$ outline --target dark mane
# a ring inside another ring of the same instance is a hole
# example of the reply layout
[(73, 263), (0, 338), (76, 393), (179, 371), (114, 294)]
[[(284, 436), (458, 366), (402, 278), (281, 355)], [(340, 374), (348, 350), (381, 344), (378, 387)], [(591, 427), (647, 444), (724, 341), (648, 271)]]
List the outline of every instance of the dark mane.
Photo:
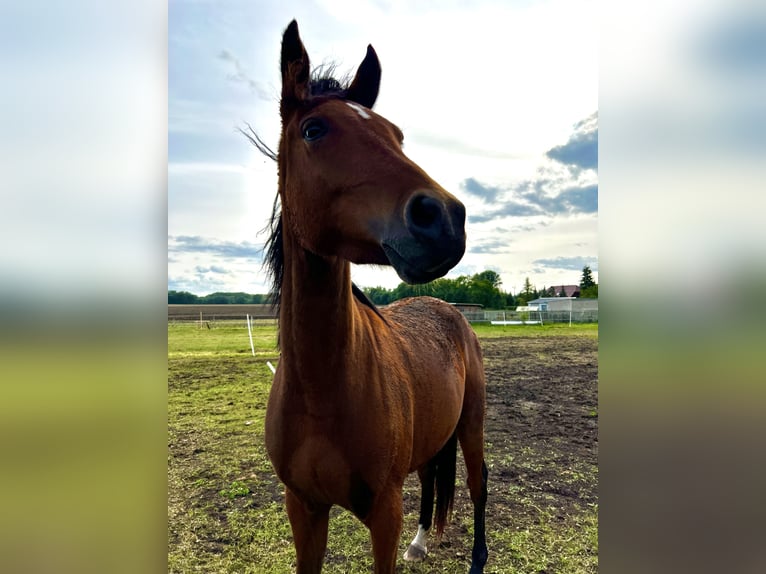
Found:
[(334, 63), (329, 63), (324, 63), (312, 70), (311, 77), (309, 81), (309, 92), (310, 96), (334, 96), (342, 99), (346, 98), (348, 88), (351, 82), (351, 75), (345, 74), (336, 79), (335, 74), (338, 66)]
[(280, 301), (282, 280), (284, 272), (284, 260), (282, 218), (278, 193), (273, 202), (272, 213), (268, 225), (262, 231), (268, 231), (269, 235), (264, 245), (265, 256), (263, 263), (266, 269), (271, 285), (269, 301), (273, 309), (278, 312)]
[[(268, 224), (261, 232), (268, 232), (268, 236), (264, 245), (264, 258), (263, 265), (266, 269), (271, 286), (269, 301), (273, 309), (278, 312), (280, 303), (282, 282), (284, 271), (284, 261), (282, 216), (279, 193), (277, 193), (273, 203), (272, 212)], [(309, 92), (311, 96), (336, 97), (345, 100), (350, 82), (350, 78), (347, 74), (338, 79), (334, 77), (336, 65), (332, 63), (325, 63), (314, 69), (309, 82)], [(261, 139), (248, 123), (249, 134), (242, 129), (238, 130), (245, 135), (256, 148), (267, 157), (278, 162), (278, 155), (265, 143)], [(352, 285), (352, 292), (357, 299), (380, 315), (377, 308), (356, 285)]]

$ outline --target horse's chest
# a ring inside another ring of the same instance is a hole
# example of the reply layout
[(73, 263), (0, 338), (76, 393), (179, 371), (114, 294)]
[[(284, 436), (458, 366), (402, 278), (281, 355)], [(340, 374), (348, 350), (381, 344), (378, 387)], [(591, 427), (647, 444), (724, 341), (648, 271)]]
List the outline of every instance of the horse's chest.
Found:
[(347, 496), (349, 489), (349, 479), (352, 467), (347, 453), (324, 434), (316, 433), (303, 435), (288, 443), (283, 451), (276, 457), (279, 463), (274, 463), (281, 480), (292, 490), (318, 502), (341, 504)]
[(312, 436), (306, 438), (296, 449), (285, 458), (281, 478), (288, 488), (306, 502), (310, 502), (342, 506), (363, 520), (367, 517), (381, 483), (388, 479), (388, 470), (385, 458), (369, 460), (357, 452), (349, 451), (323, 436)]
[(335, 504), (345, 507), (361, 517), (365, 516), (378, 480), (388, 474), (390, 466), (390, 457), (373, 444), (378, 437), (371, 436), (359, 429), (353, 432), (338, 420), (316, 418), (308, 415), (291, 415), (283, 413), (276, 417), (270, 429), (267, 422), (267, 449), (278, 476), (285, 485), (302, 499), (324, 504)]

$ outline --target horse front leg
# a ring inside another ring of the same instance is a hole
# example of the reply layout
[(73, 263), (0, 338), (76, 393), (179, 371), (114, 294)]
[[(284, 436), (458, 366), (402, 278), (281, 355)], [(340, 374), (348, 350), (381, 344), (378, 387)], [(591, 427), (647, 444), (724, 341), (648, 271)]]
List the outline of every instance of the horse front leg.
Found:
[(297, 557), (297, 567), (296, 574), (320, 574), (327, 543), (329, 514), (330, 505), (317, 505), (305, 502), (296, 496), (293, 492), (286, 488), (286, 507), (293, 534)]
[(375, 574), (394, 574), (395, 570), (398, 544), (402, 528), (403, 513), (402, 506), (402, 495), (401, 486), (377, 495), (369, 514), (364, 521), (365, 525), (369, 528), (371, 534)]

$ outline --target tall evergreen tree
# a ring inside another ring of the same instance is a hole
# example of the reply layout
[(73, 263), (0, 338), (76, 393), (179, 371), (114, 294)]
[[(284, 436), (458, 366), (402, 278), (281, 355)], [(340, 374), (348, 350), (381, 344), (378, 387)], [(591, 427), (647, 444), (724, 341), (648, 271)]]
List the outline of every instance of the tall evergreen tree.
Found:
[(595, 285), (590, 267), (587, 265), (585, 265), (582, 272), (582, 277), (579, 284), (581, 292), (586, 289)]
[(524, 296), (527, 301), (533, 299), (536, 294), (536, 291), (529, 278), (525, 278), (524, 286), (520, 294)]
[(590, 267), (586, 265), (583, 269), (583, 275), (580, 284), (580, 298), (598, 298), (598, 286), (593, 279)]

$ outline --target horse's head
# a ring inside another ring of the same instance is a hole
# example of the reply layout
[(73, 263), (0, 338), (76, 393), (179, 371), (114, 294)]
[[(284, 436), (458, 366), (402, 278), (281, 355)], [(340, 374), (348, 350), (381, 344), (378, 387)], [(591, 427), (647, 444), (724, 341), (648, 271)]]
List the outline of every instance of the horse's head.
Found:
[(285, 230), (293, 235), (304, 249), (321, 256), (337, 256), (352, 262), (392, 265), (403, 280), (409, 283), (423, 283), (442, 276), (459, 262), (465, 250), (465, 210), (463, 205), (434, 181), (402, 152), (403, 134), (399, 128), (371, 110), (377, 97), (382, 69), (371, 45), (352, 82), (345, 88), (333, 79), (316, 80), (311, 78), (308, 56), (299, 36), (297, 24), (293, 21), (283, 35), (281, 59), (282, 83), (281, 105), (282, 132), (279, 150), (279, 178)]

